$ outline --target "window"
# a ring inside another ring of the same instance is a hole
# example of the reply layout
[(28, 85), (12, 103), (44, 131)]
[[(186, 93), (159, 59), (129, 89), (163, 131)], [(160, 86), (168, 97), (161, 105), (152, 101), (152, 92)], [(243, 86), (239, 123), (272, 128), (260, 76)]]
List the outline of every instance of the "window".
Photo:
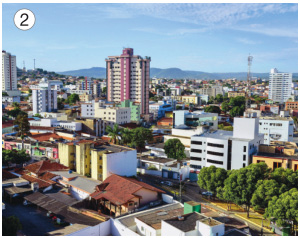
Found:
[(244, 148), (243, 152), (246, 152), (246, 146), (244, 146)]
[(247, 166), (245, 165), (247, 164), (243, 163), (243, 168)]
[(215, 164), (218, 164), (223, 165), (223, 161), (219, 161), (208, 159), (207, 158), (207, 162)]
[(213, 147), (224, 148), (224, 145), (223, 144), (219, 144), (211, 143), (210, 142), (206, 145)]
[(280, 168), (282, 167), (282, 163), (278, 162), (273, 162), (273, 169)]
[(211, 151), (207, 151), (207, 154), (219, 156), (224, 156), (224, 153), (216, 152)]
[(201, 157), (197, 158), (199, 157), (190, 157), (190, 160), (202, 161), (202, 158)]
[(142, 226), (141, 225), (141, 230), (144, 231), (144, 227)]
[(202, 141), (191, 141), (191, 144), (200, 145), (202, 145)]
[(243, 161), (246, 161), (246, 155), (243, 155)]
[(202, 150), (196, 149), (191, 149), (191, 152), (202, 153)]

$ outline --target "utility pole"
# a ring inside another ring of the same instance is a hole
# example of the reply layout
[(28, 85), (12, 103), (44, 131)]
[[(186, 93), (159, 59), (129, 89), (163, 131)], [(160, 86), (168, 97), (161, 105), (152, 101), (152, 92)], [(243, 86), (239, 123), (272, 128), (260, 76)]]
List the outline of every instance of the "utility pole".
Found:
[(250, 108), (251, 101), (250, 96), (251, 96), (250, 87), (251, 71), (251, 67), (253, 58), (249, 53), (248, 60), (248, 66), (247, 81), (246, 98), (246, 102), (245, 109), (246, 111), (249, 107)]
[(35, 59), (33, 59), (34, 61), (34, 72), (35, 70)]

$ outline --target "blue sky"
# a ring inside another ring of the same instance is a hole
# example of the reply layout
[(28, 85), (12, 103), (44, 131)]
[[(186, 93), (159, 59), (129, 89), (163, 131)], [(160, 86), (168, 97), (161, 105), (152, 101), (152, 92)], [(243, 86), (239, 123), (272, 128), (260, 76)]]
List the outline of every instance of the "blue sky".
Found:
[[(298, 72), (298, 4), (149, 4), (21, 4), (2, 4), (2, 49), (12, 53), (17, 56), (17, 64), (20, 68), (24, 59), (27, 69), (33, 68), (33, 59), (36, 58), (36, 67), (52, 71), (60, 71), (80, 69), (94, 67), (105, 67), (105, 57), (113, 55), (119, 55), (124, 47), (134, 48), (134, 53), (143, 56), (152, 56), (151, 67), (164, 68), (176, 67), (186, 70), (197, 70), (207, 72), (247, 72), (247, 57), (250, 52), (253, 58), (252, 72), (266, 72), (275, 67), (284, 72)], [(33, 28), (27, 31), (22, 31), (15, 27), (13, 20), (14, 14), (21, 8), (31, 9), (36, 17), (36, 22)]]

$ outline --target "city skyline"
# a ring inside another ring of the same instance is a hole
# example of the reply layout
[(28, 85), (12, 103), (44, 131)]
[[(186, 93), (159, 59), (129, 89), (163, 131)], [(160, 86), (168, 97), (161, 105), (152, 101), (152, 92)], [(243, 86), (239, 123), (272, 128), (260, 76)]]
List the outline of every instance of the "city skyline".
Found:
[[(105, 57), (119, 54), (123, 47), (133, 48), (138, 55), (151, 57), (151, 67), (162, 68), (178, 67), (183, 70), (194, 70), (208, 72), (247, 72), (247, 57), (250, 52), (254, 59), (252, 72), (267, 73), (272, 68), (276, 68), (283, 72), (298, 73), (298, 4), (292, 4), (26, 4), (3, 4), (3, 49), (17, 56), (17, 67), (22, 68), (24, 59), (27, 69), (33, 68), (33, 59), (36, 59), (36, 67), (56, 72), (96, 67), (105, 67)], [(28, 31), (22, 31), (14, 26), (13, 17), (16, 11), (23, 8), (27, 8), (33, 11), (36, 17), (36, 25)]]

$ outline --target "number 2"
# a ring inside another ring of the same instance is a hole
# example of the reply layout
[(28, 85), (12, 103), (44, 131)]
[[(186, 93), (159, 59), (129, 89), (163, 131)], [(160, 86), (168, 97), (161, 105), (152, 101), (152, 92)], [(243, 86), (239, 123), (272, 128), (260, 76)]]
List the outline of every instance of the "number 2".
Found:
[(23, 15), (25, 15), (26, 19), (25, 20), (21, 22), (20, 26), (28, 26), (28, 24), (23, 24), (24, 22), (28, 20), (28, 14), (27, 13), (23, 13), (20, 18), (22, 19)]

